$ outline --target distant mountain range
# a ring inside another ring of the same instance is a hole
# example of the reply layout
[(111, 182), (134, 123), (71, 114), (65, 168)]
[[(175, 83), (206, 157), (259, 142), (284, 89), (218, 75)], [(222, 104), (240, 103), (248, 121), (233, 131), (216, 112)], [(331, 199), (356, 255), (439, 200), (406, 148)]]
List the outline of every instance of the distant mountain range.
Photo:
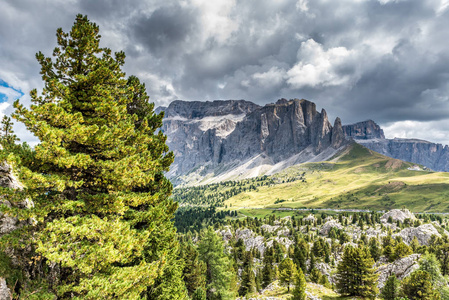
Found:
[(158, 107), (155, 112), (165, 111), (162, 130), (167, 136), (167, 143), (170, 149), (175, 155), (175, 160), (168, 175), (175, 184), (189, 184), (208, 183), (226, 180), (233, 180), (262, 175), (270, 175), (296, 164), (328, 160), (346, 148), (352, 140), (384, 155), (424, 165), (431, 169), (441, 171), (449, 171), (449, 147), (418, 140), (394, 139), (386, 139), (381, 128), (371, 120), (350, 125), (342, 126), (340, 118), (336, 118), (332, 127), (324, 109), (318, 112), (314, 103), (303, 99), (280, 99), (276, 103), (262, 106), (243, 100), (219, 100), (210, 102), (174, 100), (168, 107)]
[(398, 159), (423, 165), (432, 170), (449, 172), (449, 147), (439, 144), (417, 139), (403, 139), (399, 138), (389, 139), (385, 138), (383, 130), (372, 120), (361, 122), (355, 124), (342, 126), (346, 136), (352, 138), (358, 143), (372, 150), (387, 156)]

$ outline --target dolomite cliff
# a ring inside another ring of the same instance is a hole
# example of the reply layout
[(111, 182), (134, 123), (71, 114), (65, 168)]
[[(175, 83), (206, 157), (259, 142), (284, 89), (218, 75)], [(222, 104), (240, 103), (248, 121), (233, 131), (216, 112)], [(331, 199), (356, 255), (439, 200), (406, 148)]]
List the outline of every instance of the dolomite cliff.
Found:
[(390, 139), (386, 139), (382, 129), (372, 120), (361, 122), (355, 124), (342, 126), (347, 138), (352, 138), (358, 143), (374, 151), (390, 157), (423, 165), (435, 171), (440, 171), (449, 172), (449, 146), (416, 139), (402, 139), (398, 138)]
[(210, 182), (237, 178), (242, 178), (274, 173), (294, 164), (315, 160), (320, 161), (328, 158), (335, 154), (337, 150), (347, 144), (339, 117), (332, 126), (324, 109), (318, 112), (314, 103), (303, 99), (280, 99), (274, 104), (269, 104), (261, 107), (251, 102), (240, 100), (201, 102), (174, 101), (166, 108), (158, 108), (157, 112), (165, 109), (162, 131), (167, 135), (167, 143), (170, 149), (175, 155), (175, 161), (168, 176), (177, 184), (205, 181)]

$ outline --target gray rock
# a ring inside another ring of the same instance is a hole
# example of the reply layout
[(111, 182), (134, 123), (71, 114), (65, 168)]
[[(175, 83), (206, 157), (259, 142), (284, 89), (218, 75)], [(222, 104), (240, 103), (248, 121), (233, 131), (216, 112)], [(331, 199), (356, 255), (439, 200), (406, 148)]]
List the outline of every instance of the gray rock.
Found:
[(256, 236), (254, 232), (251, 230), (246, 228), (244, 229), (237, 229), (235, 235), (236, 239), (242, 239), (245, 245), (246, 252), (254, 248), (257, 248), (259, 252), (260, 252), (262, 256), (265, 250), (264, 237), (260, 236)]
[(302, 221), (315, 222), (316, 220), (316, 219), (314, 215), (310, 214), (306, 217), (302, 219), (304, 220)]
[(275, 231), (281, 227), (278, 225), (272, 226), (268, 224), (265, 224), (261, 226), (261, 230), (262, 228), (265, 232), (269, 232), (270, 233)]
[(222, 235), (223, 239), (223, 241), (228, 242), (232, 237), (233, 236), (231, 231), (230, 228), (225, 228), (227, 229), (220, 230), (218, 233)]
[(7, 286), (5, 279), (0, 277), (0, 300), (7, 300), (12, 299), (11, 295), (10, 290)]
[(389, 276), (395, 274), (398, 279), (401, 280), (406, 277), (410, 275), (413, 271), (419, 268), (418, 260), (421, 254), (413, 254), (411, 255), (387, 264), (382, 265), (377, 268), (376, 273), (379, 274), (378, 285), (379, 289), (383, 288), (384, 285)]
[(408, 244), (412, 241), (414, 237), (416, 237), (420, 244), (423, 245), (428, 245), (428, 243), (432, 235), (437, 235), (435, 236), (441, 237), (441, 236), (434, 226), (431, 224), (424, 224), (417, 227), (409, 227), (402, 230), (397, 234), (393, 235), (393, 237), (397, 236), (401, 236), (404, 242)]
[(400, 209), (402, 210), (396, 209), (392, 209), (394, 210), (389, 211), (382, 215), (380, 219), (382, 223), (387, 223), (388, 219), (391, 217), (394, 222), (395, 222), (399, 221), (403, 223), (405, 219), (408, 219), (415, 220), (415, 217), (413, 213), (412, 213), (407, 209)]
[(390, 157), (423, 165), (435, 171), (449, 171), (449, 146), (416, 139), (402, 139), (398, 138), (390, 139), (386, 139), (381, 128), (373, 121), (369, 120), (364, 122), (342, 126), (347, 138), (352, 138), (357, 142), (370, 149), (377, 152)]
[[(175, 160), (167, 176), (177, 184), (197, 182), (208, 176), (213, 177), (224, 176), (233, 171), (240, 175), (239, 166), (245, 165), (248, 170), (264, 165), (274, 166), (279, 163), (298, 155), (293, 159), (294, 163), (309, 161), (320, 154), (331, 156), (335, 154), (336, 149), (347, 143), (338, 119), (334, 130), (329, 122), (326, 111), (317, 112), (315, 104), (309, 101), (296, 99), (291, 100), (281, 99), (275, 104), (269, 104), (262, 107), (250, 102), (241, 100), (216, 101), (212, 102), (198, 102), (174, 101), (165, 110), (165, 116), (161, 130), (167, 135), (167, 143), (169, 147), (175, 154)], [(276, 167), (278, 171), (289, 166), (288, 165)], [(320, 157), (321, 161), (327, 157)]]
[(338, 221), (334, 220), (329, 220), (331, 221), (327, 221), (324, 225), (323, 224), (320, 230), (320, 234), (322, 235), (326, 235), (326, 237), (331, 229), (332, 228), (343, 229), (343, 227)]
[(379, 139), (386, 139), (383, 130), (375, 122), (371, 120), (361, 122), (357, 123), (343, 126), (342, 128), (346, 136), (352, 138), (356, 140)]
[(277, 236), (288, 236), (290, 235), (290, 231), (287, 227), (283, 227), (283, 228), (277, 231)]
[(332, 270), (331, 266), (328, 264), (323, 262), (319, 262), (315, 264), (315, 266), (321, 273), (327, 277), (330, 283), (334, 283), (335, 281), (333, 277), (332, 275), (331, 277)]

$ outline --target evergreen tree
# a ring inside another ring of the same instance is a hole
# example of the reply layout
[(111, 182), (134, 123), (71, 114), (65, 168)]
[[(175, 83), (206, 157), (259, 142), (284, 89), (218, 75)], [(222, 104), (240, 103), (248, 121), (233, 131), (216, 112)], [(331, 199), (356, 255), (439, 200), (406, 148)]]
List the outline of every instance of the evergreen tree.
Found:
[(393, 274), (388, 277), (387, 281), (386, 281), (381, 293), (382, 298), (386, 300), (394, 300), (399, 297), (400, 287), (400, 281), (396, 278), (395, 274)]
[(193, 300), (205, 300), (207, 299), (206, 295), (206, 291), (201, 287), (198, 287), (200, 288), (196, 289), (191, 298)]
[(183, 257), (185, 264), (183, 272), (183, 277), (188, 293), (190, 296), (199, 288), (205, 290), (206, 278), (205, 276), (206, 272), (206, 266), (204, 262), (199, 260), (199, 254), (194, 245), (189, 241), (189, 242), (181, 244), (181, 249)]
[(253, 293), (256, 291), (256, 285), (255, 276), (252, 268), (253, 266), (253, 257), (251, 251), (247, 251), (249, 252), (246, 252), (243, 267), (243, 272), (241, 278), (241, 284), (239, 290), (239, 294), (242, 296)]
[(443, 276), (441, 272), (440, 264), (438, 260), (435, 255), (436, 254), (431, 253), (427, 253), (423, 255), (422, 256), (419, 261), (419, 270), (425, 271), (426, 272), (430, 275), (431, 279), (432, 285), (439, 288), (447, 285), (447, 281)]
[(371, 257), (376, 261), (379, 259), (382, 253), (379, 243), (376, 238), (372, 237), (369, 242), (369, 249)]
[(310, 256), (309, 269), (309, 273), (311, 273), (314, 268), (315, 270), (315, 257), (313, 253), (311, 253)]
[[(27, 188), (28, 195), (35, 203), (35, 218), (42, 229), (37, 236), (37, 250), (47, 261), (59, 264), (61, 271), (60, 285), (55, 287), (61, 297), (79, 297), (84, 299), (111, 298), (132, 298), (147, 297), (151, 291), (162, 290), (180, 298), (184, 298), (180, 277), (182, 266), (177, 257), (178, 245), (176, 233), (171, 220), (177, 207), (170, 198), (172, 186), (164, 176), (173, 160), (173, 154), (168, 152), (166, 138), (161, 131), (155, 133), (162, 124), (162, 114), (156, 116), (153, 111), (154, 105), (149, 104), (144, 85), (133, 77), (127, 80), (121, 69), (126, 55), (119, 51), (113, 56), (109, 48), (100, 48), (99, 27), (88, 20), (86, 16), (78, 15), (69, 34), (57, 29), (57, 47), (53, 50), (54, 61), (39, 52), (36, 57), (41, 66), (41, 72), (45, 87), (41, 96), (34, 89), (31, 93), (32, 104), (29, 109), (16, 101), (14, 118), (22, 122), (41, 142), (35, 148), (35, 160), (32, 165), (23, 165), (20, 176)], [(173, 285), (166, 284), (165, 280), (173, 281)]]
[(374, 272), (373, 266), (374, 262), (366, 248), (347, 246), (344, 251), (343, 257), (337, 267), (337, 288), (340, 293), (352, 296), (371, 297), (375, 297), (378, 291), (377, 289), (376, 282), (378, 276)]
[(306, 257), (305, 257), (303, 249), (299, 248), (296, 244), (294, 248), (293, 261), (297, 266), (299, 268), (304, 272), (302, 273), (306, 272)]
[(306, 280), (304, 274), (301, 269), (302, 268), (298, 268), (298, 272), (296, 273), (296, 277), (294, 282), (295, 286), (295, 287), (292, 292), (293, 295), (292, 300), (305, 300), (307, 295), (306, 294)]
[(220, 299), (224, 300), (229, 299), (233, 299), (234, 294), (231, 288), (232, 279), (233, 275), (230, 269), (231, 263), (228, 257), (226, 256), (223, 241), (214, 231), (210, 226), (204, 233), (204, 236), (198, 245), (199, 258), (206, 264), (206, 287), (207, 299)]
[(19, 140), (15, 134), (13, 130), (13, 124), (10, 117), (4, 115), (1, 121), (1, 128), (0, 143), (1, 145), (4, 149), (9, 150), (13, 147), (15, 146), (15, 142)]
[(279, 266), (279, 279), (282, 285), (286, 285), (288, 290), (289, 292), (290, 290), (290, 285), (294, 282), (297, 271), (297, 269), (295, 265), (291, 259), (287, 258), (283, 260)]
[(309, 279), (314, 283), (319, 283), (319, 279), (320, 280), (322, 275), (320, 271), (316, 268), (313, 268), (309, 275)]
[(262, 287), (265, 287), (269, 285), (273, 280), (275, 276), (273, 269), (273, 265), (271, 260), (266, 260), (266, 262), (264, 258), (264, 266), (262, 270)]
[(408, 245), (403, 242), (401, 242), (397, 244), (394, 249), (394, 256), (393, 254), (394, 259), (393, 260), (399, 259), (407, 256), (412, 254), (413, 253), (412, 249)]
[(402, 281), (401, 288), (403, 296), (404, 296), (411, 300), (425, 299), (427, 300), (436, 299), (434, 300), (441, 299), (439, 295), (434, 289), (431, 282), (431, 275), (425, 271), (419, 270), (415, 270), (411, 275), (407, 277)]

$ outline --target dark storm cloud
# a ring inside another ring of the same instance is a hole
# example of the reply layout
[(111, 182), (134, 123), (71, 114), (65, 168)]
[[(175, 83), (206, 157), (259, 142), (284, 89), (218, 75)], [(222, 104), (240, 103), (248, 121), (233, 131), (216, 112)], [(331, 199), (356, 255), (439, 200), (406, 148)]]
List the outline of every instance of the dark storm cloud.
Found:
[[(245, 99), (262, 104), (273, 102), (282, 97), (310, 99), (326, 109), (332, 118), (340, 116), (344, 123), (373, 119), (389, 127), (390, 135), (407, 133), (449, 144), (449, 110), (449, 31), (449, 2), (442, 0), (345, 0), (339, 1), (309, 0), (184, 0), (180, 1), (152, 0), (119, 1), (57, 0), (42, 2), (27, 0), (11, 0), (4, 3), (0, 12), (0, 64), (0, 79), (26, 93), (33, 87), (41, 87), (39, 69), (33, 54), (40, 50), (49, 55), (56, 44), (55, 31), (59, 26), (68, 31), (77, 13), (86, 14), (99, 25), (103, 44), (114, 51), (125, 50), (127, 57), (125, 72), (139, 76), (145, 83), (151, 99), (158, 105), (165, 105), (174, 99), (195, 100), (230, 99)], [(10, 108), (1, 108), (8, 113)]]
[(152, 12), (149, 16), (145, 15), (140, 15), (133, 20), (129, 30), (135, 42), (142, 45), (150, 51), (155, 56), (173, 57), (175, 55), (182, 55), (182, 50), (183, 44), (188, 42), (192, 37), (190, 36), (196, 28), (197, 24), (196, 20), (197, 16), (195, 11), (189, 8), (183, 8), (179, 5), (175, 4), (159, 8)]

